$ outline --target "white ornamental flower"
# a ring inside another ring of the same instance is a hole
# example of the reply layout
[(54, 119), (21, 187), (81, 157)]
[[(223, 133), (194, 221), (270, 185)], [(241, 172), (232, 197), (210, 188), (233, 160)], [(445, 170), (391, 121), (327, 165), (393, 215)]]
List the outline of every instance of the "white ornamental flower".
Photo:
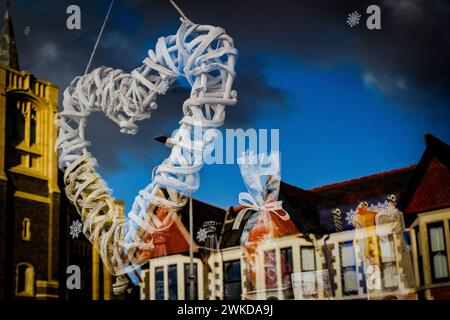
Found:
[(358, 12), (359, 11), (354, 11), (348, 15), (347, 22), (346, 22), (350, 27), (354, 27), (355, 25), (359, 24), (359, 23), (361, 16)]
[(82, 232), (82, 223), (79, 221), (81, 220), (74, 220), (70, 226), (70, 234), (72, 238), (73, 239), (78, 238), (80, 233)]

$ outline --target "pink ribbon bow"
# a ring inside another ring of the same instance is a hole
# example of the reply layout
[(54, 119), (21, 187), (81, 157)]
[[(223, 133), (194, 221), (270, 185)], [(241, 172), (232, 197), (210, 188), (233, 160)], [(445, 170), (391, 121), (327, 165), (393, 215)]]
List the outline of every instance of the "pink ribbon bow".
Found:
[[(286, 221), (290, 219), (289, 215), (282, 207), (282, 201), (275, 201), (267, 202), (260, 206), (256, 201), (249, 193), (245, 192), (241, 192), (239, 195), (239, 203), (244, 207), (237, 215), (233, 224), (232, 230), (238, 230), (243, 218), (248, 210), (261, 211), (266, 211), (275, 213), (281, 220)], [(282, 213), (279, 212), (281, 209)]]

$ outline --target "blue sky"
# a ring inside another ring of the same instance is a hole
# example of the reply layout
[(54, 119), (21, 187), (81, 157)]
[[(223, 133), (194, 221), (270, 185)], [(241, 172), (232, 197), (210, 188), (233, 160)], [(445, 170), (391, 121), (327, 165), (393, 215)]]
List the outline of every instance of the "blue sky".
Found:
[[(269, 106), (263, 109), (271, 111), (260, 113), (256, 108), (250, 125), (255, 128), (280, 129), (280, 147), (282, 155), (282, 176), (284, 181), (306, 189), (406, 166), (417, 163), (424, 150), (424, 133), (431, 133), (447, 142), (450, 141), (448, 126), (448, 109), (441, 110), (443, 118), (439, 118), (439, 110), (419, 107), (410, 107), (399, 104), (387, 98), (378, 90), (364, 83), (362, 71), (355, 63), (342, 64), (329, 68), (320, 68), (298, 63), (284, 55), (271, 55), (264, 58), (266, 66), (264, 73), (272, 86), (283, 90), (289, 103), (280, 110), (279, 106)], [(237, 165), (206, 165), (201, 172), (201, 186), (195, 197), (218, 206), (226, 208), (237, 203), (238, 192), (246, 191)], [(133, 165), (113, 173), (106, 174), (105, 177), (118, 197), (124, 199), (132, 199), (137, 192), (148, 183), (149, 171), (147, 165)], [(128, 155), (124, 155), (123, 162), (137, 163)], [(239, 105), (228, 112), (236, 112), (245, 107)], [(160, 159), (156, 158), (154, 165), (158, 164)]]
[[(450, 39), (449, 35), (450, 7), (441, 1), (397, 0), (331, 2), (306, 0), (296, 1), (279, 0), (275, 3), (266, 1), (211, 0), (178, 0), (179, 4), (193, 21), (222, 26), (235, 40), (239, 53), (235, 86), (239, 97), (238, 105), (228, 109), (224, 128), (279, 128), (283, 180), (305, 189), (401, 167), (417, 163), (424, 149), (424, 134), (431, 133), (446, 142), (450, 143), (450, 60)], [(62, 92), (72, 79), (83, 72), (110, 0), (55, 0), (51, 6), (44, 0), (16, 0), (11, 5), (21, 66), (39, 77), (57, 83)], [(100, 163), (99, 170), (117, 198), (124, 200), (129, 210), (136, 194), (150, 182), (152, 169), (169, 155), (170, 149), (152, 139), (158, 134), (170, 135), (181, 118), (181, 105), (189, 93), (184, 85), (178, 85), (165, 96), (159, 98), (159, 107), (150, 120), (142, 122), (136, 136), (121, 135), (117, 126), (98, 114), (89, 119), (88, 137), (92, 140), (92, 151)], [(140, 65), (148, 49), (153, 47), (158, 37), (176, 32), (179, 25), (178, 17), (167, 1), (117, 0), (93, 61), (93, 67), (104, 65), (129, 71)], [(200, 188), (194, 197), (224, 208), (237, 204), (239, 192), (246, 191), (237, 165), (212, 165), (202, 168)], [(365, 9), (370, 4), (379, 4), (382, 14), (382, 30), (367, 30), (364, 22), (352, 29), (345, 24), (348, 13), (358, 10), (365, 20)], [(79, 4), (82, 14), (82, 30), (69, 30), (65, 27), (66, 9), (69, 4)], [(22, 32), (28, 26), (31, 33)]]

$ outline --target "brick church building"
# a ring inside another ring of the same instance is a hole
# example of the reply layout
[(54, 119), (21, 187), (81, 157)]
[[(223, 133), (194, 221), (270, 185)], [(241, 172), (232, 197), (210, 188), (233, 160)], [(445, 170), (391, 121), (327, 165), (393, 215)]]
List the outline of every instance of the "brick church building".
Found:
[[(71, 223), (80, 218), (75, 209), (66, 199), (62, 186), (62, 173), (58, 170), (55, 149), (57, 130), (54, 124), (54, 117), (58, 110), (58, 87), (54, 84), (39, 78), (28, 72), (20, 69), (13, 28), (13, 24), (9, 6), (7, 1), (0, 41), (0, 299), (112, 299), (112, 278), (103, 266), (98, 255), (89, 242), (81, 234), (76, 240), (69, 237), (69, 227)], [(68, 265), (78, 265), (81, 269), (81, 290), (66, 290), (66, 270)]]

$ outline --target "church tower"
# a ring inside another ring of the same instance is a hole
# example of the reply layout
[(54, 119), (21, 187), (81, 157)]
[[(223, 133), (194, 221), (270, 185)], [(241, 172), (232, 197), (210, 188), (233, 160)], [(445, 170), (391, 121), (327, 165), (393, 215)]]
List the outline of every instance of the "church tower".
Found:
[(10, 15), (9, 1), (7, 0), (6, 3), (6, 10), (5, 10), (3, 26), (1, 33), (0, 44), (0, 63), (9, 67), (16, 70), (20, 70), (19, 64), (14, 33), (12, 21)]
[(20, 71), (10, 10), (7, 1), (0, 41), (0, 238), (0, 299), (19, 299), (28, 298), (46, 299), (58, 297), (58, 227), (60, 191), (58, 185), (58, 175), (55, 149), (56, 131), (53, 120), (57, 111), (58, 89), (56, 85), (40, 79), (25, 71)]
[[(69, 234), (70, 224), (79, 219), (79, 215), (63, 192), (62, 172), (58, 170), (55, 148), (57, 131), (54, 120), (58, 109), (58, 89), (56, 85), (38, 78), (26, 71), (20, 70), (10, 8), (7, 1), (0, 37), (0, 299), (39, 299), (102, 300), (123, 298), (112, 296), (113, 277), (108, 273), (92, 244), (82, 234), (74, 240)], [(81, 290), (70, 290), (66, 287), (67, 267), (71, 265), (78, 265), (81, 270)]]

